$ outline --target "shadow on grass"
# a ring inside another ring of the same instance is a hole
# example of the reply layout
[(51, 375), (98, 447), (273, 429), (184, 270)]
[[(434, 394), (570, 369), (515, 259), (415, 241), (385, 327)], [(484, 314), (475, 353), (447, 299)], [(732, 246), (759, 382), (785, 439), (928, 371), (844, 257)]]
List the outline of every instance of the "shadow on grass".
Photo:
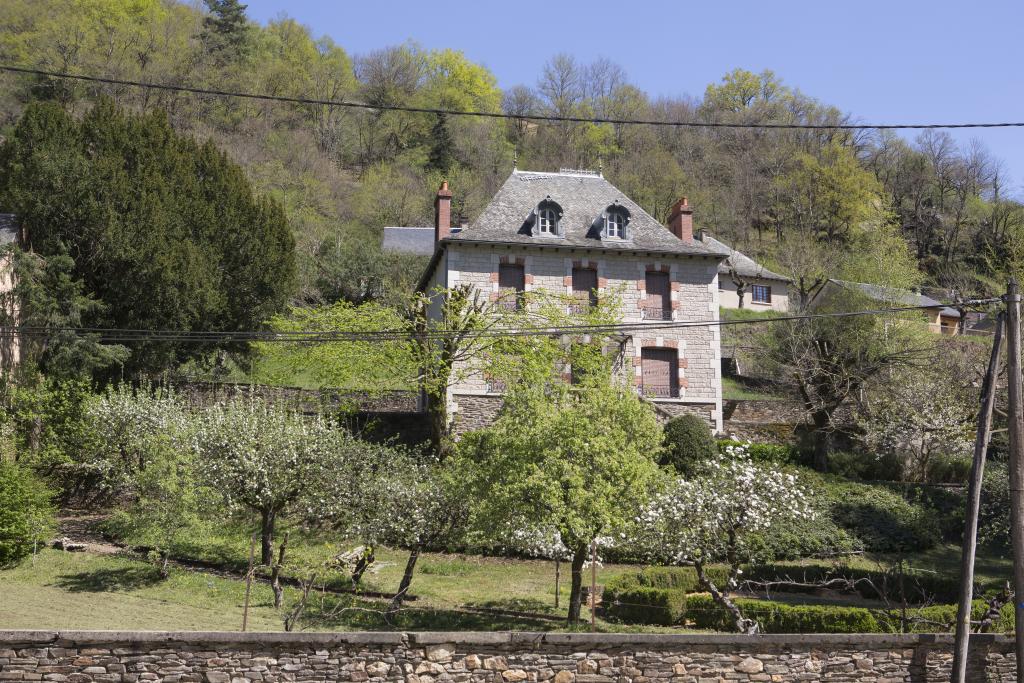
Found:
[(531, 631), (544, 631), (562, 627), (564, 622), (548, 618), (534, 618), (523, 615), (515, 615), (450, 608), (433, 608), (421, 606), (405, 606), (394, 614), (387, 615), (388, 602), (365, 600), (343, 596), (327, 596), (324, 600), (317, 599), (309, 604), (301, 618), (301, 628), (305, 630), (326, 630), (343, 628), (353, 630), (377, 630), (498, 631), (502, 630)]
[(544, 600), (533, 598), (508, 598), (468, 603), (467, 607), (498, 612), (506, 612), (514, 616), (522, 616), (528, 618), (552, 617), (565, 618), (564, 609), (556, 610), (550, 600)]
[(140, 565), (131, 567), (116, 568), (106, 568), (61, 575), (54, 585), (70, 592), (106, 592), (132, 590), (154, 585), (162, 581), (158, 569), (153, 566)]

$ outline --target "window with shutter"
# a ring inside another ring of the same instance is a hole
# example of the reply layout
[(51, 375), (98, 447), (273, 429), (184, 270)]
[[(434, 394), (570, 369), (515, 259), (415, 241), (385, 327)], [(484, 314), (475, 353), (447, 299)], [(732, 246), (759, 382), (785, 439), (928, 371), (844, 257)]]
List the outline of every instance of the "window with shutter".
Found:
[(597, 304), (597, 296), (598, 280), (596, 270), (589, 268), (574, 268), (572, 272), (572, 284), (573, 294), (576, 301), (573, 306), (573, 312), (584, 312)]
[(521, 310), (523, 302), (523, 293), (525, 289), (525, 273), (524, 266), (513, 264), (500, 264), (499, 269), (499, 305), (509, 310)]
[(666, 348), (643, 348), (641, 352), (641, 373), (642, 383), (641, 390), (644, 395), (660, 398), (671, 398), (678, 397), (678, 354), (676, 349)]
[(647, 272), (646, 277), (646, 295), (647, 301), (644, 307), (644, 318), (658, 320), (671, 320), (671, 294), (669, 274), (661, 272)]

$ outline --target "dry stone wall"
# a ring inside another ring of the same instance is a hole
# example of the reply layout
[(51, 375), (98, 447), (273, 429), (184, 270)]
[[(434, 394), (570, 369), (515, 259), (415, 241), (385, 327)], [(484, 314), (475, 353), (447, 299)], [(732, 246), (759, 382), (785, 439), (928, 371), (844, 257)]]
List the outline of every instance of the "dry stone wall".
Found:
[[(169, 683), (221, 683), (343, 681), (365, 683), (691, 683), (814, 681), (897, 683), (949, 681), (951, 635), (780, 635), (748, 636), (700, 634), (461, 633), (220, 633), (0, 631), (0, 681), (53, 681), (57, 683), (136, 683), (140, 681), (165, 681)], [(971, 681), (1014, 681), (1013, 641), (1004, 636), (986, 634), (973, 637), (968, 676)]]

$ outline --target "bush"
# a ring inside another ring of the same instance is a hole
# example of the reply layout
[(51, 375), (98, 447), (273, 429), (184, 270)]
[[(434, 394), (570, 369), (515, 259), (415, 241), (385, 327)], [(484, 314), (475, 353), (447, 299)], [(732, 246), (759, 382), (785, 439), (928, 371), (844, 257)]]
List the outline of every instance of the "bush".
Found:
[(725, 454), (728, 447), (735, 447), (744, 446), (754, 462), (782, 465), (800, 465), (809, 464), (809, 459), (803, 456), (799, 449), (793, 446), (761, 443), (751, 443), (747, 444), (734, 440), (718, 440), (717, 445), (719, 452)]
[(54, 512), (51, 503), (53, 492), (29, 470), (14, 463), (0, 462), (0, 566), (10, 565), (20, 560), (32, 552), (35, 544), (46, 539), (54, 524)]
[(812, 493), (812, 504), (819, 514), (846, 530), (863, 544), (864, 550), (871, 552), (910, 552), (930, 549), (939, 542), (941, 535), (935, 514), (921, 505), (912, 504), (900, 495), (883, 486), (851, 482), (832, 476), (827, 476), (803, 470), (800, 476), (801, 483)]
[(645, 586), (621, 587), (609, 595), (607, 587), (605, 593), (605, 614), (610, 618), (627, 623), (653, 624), (666, 626), (681, 623), (685, 615), (688, 595), (682, 590), (669, 588), (658, 588)]
[[(872, 612), (866, 608), (817, 605), (792, 605), (776, 602), (736, 598), (735, 602), (745, 617), (757, 620), (763, 633), (868, 633), (881, 632), (881, 627)], [(689, 595), (686, 601), (686, 614), (696, 628), (730, 632), (736, 630), (732, 616), (708, 595)]]
[(671, 419), (664, 426), (664, 439), (665, 451), (661, 461), (661, 465), (669, 465), (681, 474), (692, 470), (693, 466), (711, 460), (717, 454), (717, 446), (707, 422), (696, 415), (686, 414)]

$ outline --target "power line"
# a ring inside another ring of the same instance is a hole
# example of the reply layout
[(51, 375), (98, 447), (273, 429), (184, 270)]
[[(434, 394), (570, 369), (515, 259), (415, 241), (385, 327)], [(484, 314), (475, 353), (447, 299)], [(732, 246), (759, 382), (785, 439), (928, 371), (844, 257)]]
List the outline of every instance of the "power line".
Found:
[(0, 71), (98, 83), (231, 98), (239, 98), (299, 104), (374, 110), (499, 119), (507, 119), (552, 122), (658, 126), (682, 128), (767, 129), (854, 130), (919, 129), (1003, 128), (1024, 127), (1024, 122), (912, 124), (863, 124), (743, 123), (697, 121), (668, 121), (653, 119), (626, 119), (599, 117), (558, 116), (535, 114), (514, 114), (399, 105), (378, 105), (356, 101), (321, 99), (202, 88), (190, 86), (112, 78), (0, 64)]
[[(517, 328), (501, 327), (477, 330), (435, 330), (419, 333), (398, 329), (386, 329), (351, 332), (306, 330), (281, 332), (252, 330), (244, 331), (207, 331), (103, 328), (95, 327), (41, 327), (19, 326), (0, 327), (0, 339), (20, 337), (25, 338), (49, 338), (60, 333), (96, 335), (105, 343), (136, 342), (220, 343), (230, 342), (293, 343), (307, 344), (320, 343), (409, 341), (414, 339), (439, 340), (457, 336), (464, 338), (493, 338), (535, 336), (557, 336), (571, 334), (610, 334), (704, 327), (714, 327), (878, 315), (932, 309), (936, 305), (917, 305), (863, 310), (728, 320), (666, 321), (521, 327)], [(1000, 296), (959, 302), (960, 306), (979, 306), (1001, 302)]]

